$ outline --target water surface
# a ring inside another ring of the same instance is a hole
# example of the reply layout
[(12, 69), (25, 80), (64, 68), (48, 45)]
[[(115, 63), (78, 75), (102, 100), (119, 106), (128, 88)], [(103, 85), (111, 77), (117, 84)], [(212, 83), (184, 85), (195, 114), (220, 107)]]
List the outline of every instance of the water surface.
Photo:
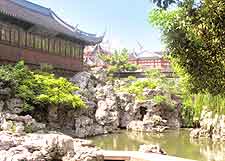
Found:
[(122, 131), (119, 133), (100, 136), (95, 137), (91, 138), (96, 145), (106, 150), (124, 150), (135, 151), (139, 149), (139, 145), (146, 144), (158, 144), (170, 155), (190, 159), (201, 161), (225, 161), (225, 142), (214, 143), (209, 139), (194, 140), (189, 138), (189, 130), (185, 129), (179, 130), (173, 130), (167, 131), (162, 134), (155, 134), (142, 132), (138, 132)]

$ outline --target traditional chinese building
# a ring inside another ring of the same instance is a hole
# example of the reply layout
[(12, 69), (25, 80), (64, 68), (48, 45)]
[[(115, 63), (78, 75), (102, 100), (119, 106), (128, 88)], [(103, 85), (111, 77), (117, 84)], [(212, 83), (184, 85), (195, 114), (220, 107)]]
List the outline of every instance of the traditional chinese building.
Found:
[(129, 62), (133, 64), (139, 65), (142, 69), (146, 70), (147, 69), (158, 69), (162, 72), (171, 72), (170, 63), (169, 61), (164, 59), (162, 53), (160, 52), (152, 52), (145, 50), (138, 53), (134, 52), (133, 53), (129, 55)]
[(24, 60), (26, 64), (33, 66), (38, 66), (43, 63), (50, 64), (56, 69), (60, 69), (67, 70), (73, 72), (81, 71), (83, 66), (83, 55), (84, 47), (88, 45), (95, 45), (102, 42), (103, 36), (97, 37), (96, 35), (87, 33), (80, 30), (76, 27), (71, 26), (58, 17), (52, 10), (38, 5), (25, 0), (0, 0), (0, 63), (14, 63), (20, 60)]

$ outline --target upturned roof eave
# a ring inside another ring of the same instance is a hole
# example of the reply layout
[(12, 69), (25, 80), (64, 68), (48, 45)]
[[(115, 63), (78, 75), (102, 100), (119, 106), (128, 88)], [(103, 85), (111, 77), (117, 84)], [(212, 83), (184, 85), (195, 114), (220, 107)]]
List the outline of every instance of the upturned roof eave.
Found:
[[(71, 38), (71, 39), (76, 41), (78, 40), (83, 41), (85, 45), (94, 45), (102, 42), (104, 36), (96, 37), (90, 35), (95, 35), (83, 32), (82, 30), (76, 29), (72, 26), (68, 24), (62, 20), (50, 9), (43, 7), (43, 10), (45, 10), (45, 13), (41, 15), (42, 14), (27, 7), (22, 6), (21, 4), (16, 4), (18, 3), (14, 2), (19, 0), (7, 0), (7, 3), (13, 3), (25, 9), (26, 9), (35, 14), (38, 14), (42, 16), (46, 16), (46, 18), (50, 18), (55, 24), (59, 25), (59, 29), (60, 27), (62, 31), (58, 31), (51, 27), (51, 25), (48, 25), (40, 22), (35, 22), (35, 20), (33, 20), (33, 21), (28, 18), (27, 19), (23, 17), (16, 14), (10, 13), (9, 13), (5, 10), (0, 8), (0, 12), (5, 15), (24, 21), (26, 23), (32, 24), (36, 26), (41, 27), (50, 31), (52, 31), (56, 33), (64, 35)], [(34, 8), (36, 6), (40, 8), (42, 6), (32, 3), (28, 1), (25, 1), (23, 2), (30, 3), (33, 5)], [(55, 15), (58, 19), (57, 21), (55, 17), (54, 17)], [(61, 22), (58, 22), (58, 20), (59, 20)], [(85, 33), (86, 35), (82, 34)]]

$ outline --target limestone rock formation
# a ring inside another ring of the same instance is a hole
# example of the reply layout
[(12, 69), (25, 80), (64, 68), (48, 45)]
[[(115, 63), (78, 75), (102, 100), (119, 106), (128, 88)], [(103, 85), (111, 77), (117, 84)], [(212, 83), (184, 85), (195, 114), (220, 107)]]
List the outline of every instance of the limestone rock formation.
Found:
[(190, 134), (191, 137), (194, 138), (210, 137), (211, 138), (214, 140), (221, 140), (225, 141), (225, 115), (220, 115), (216, 114), (214, 115), (212, 114), (214, 113), (206, 108), (202, 111), (200, 119), (200, 128), (196, 129), (193, 129)]
[(22, 100), (18, 98), (12, 98), (6, 101), (7, 106), (11, 113), (18, 114), (19, 114), (23, 111), (22, 107), (23, 109), (24, 104), (23, 100)]
[(100, 151), (92, 145), (91, 146), (90, 142), (84, 140), (74, 139), (68, 136), (59, 134), (35, 134), (35, 133), (27, 135), (16, 135), (5, 132), (0, 132), (0, 161), (7, 161), (11, 160), (20, 161), (25, 160), (29, 161), (34, 160), (40, 161), (38, 160), (48, 161), (52, 160), (73, 161), (99, 161), (103, 160)]
[(168, 128), (166, 125), (166, 123), (167, 121), (162, 119), (160, 116), (154, 115), (152, 116), (147, 119), (146, 118), (142, 121), (132, 121), (128, 124), (127, 129), (130, 130), (138, 131), (151, 132), (162, 132)]
[[(127, 93), (113, 91), (115, 90), (115, 85), (113, 86), (111, 82), (107, 80), (107, 74), (104, 69), (99, 69), (89, 72), (82, 72), (77, 74), (70, 80), (78, 86), (79, 86), (81, 90), (75, 93), (80, 95), (85, 101), (87, 105), (87, 109), (70, 109), (64, 106), (60, 107), (49, 107), (47, 112), (47, 116), (43, 116), (43, 120), (47, 118), (47, 126), (52, 130), (59, 130), (62, 132), (74, 137), (82, 137), (91, 136), (108, 133), (115, 131), (119, 128), (139, 129), (139, 131), (155, 131), (160, 132), (164, 131), (167, 127), (171, 127), (175, 128), (180, 127), (179, 118), (179, 112), (177, 109), (171, 110), (165, 105), (159, 105), (150, 100), (142, 102), (136, 102), (135, 95)], [(154, 115), (158, 115), (163, 120), (167, 120), (163, 124), (157, 125), (152, 124), (150, 120), (151, 120)], [(162, 89), (148, 90), (146, 88), (145, 93), (150, 96), (153, 96), (157, 94), (162, 94)], [(123, 81), (117, 80), (116, 85), (125, 83)], [(41, 117), (35, 117), (37, 119)]]
[[(165, 105), (158, 105), (150, 100), (142, 102), (136, 102), (135, 95), (127, 93), (115, 91), (115, 85), (120, 85), (126, 83), (122, 80), (117, 80), (114, 86), (111, 82), (107, 80), (107, 72), (102, 68), (88, 72), (82, 72), (78, 73), (69, 80), (81, 88), (74, 93), (80, 95), (85, 102), (86, 102), (87, 108), (80, 109), (76, 109), (69, 107), (66, 105), (50, 105), (46, 107), (37, 107), (32, 111), (27, 113), (23, 111), (23, 100), (17, 98), (13, 92), (13, 85), (7, 84), (8, 82), (0, 82), (0, 87), (3, 91), (0, 94), (0, 111), (2, 116), (0, 120), (0, 126), (1, 130), (11, 131), (19, 133), (27, 133), (41, 131), (58, 131), (71, 136), (80, 138), (114, 132), (119, 128), (140, 129), (143, 131), (156, 131), (161, 132), (168, 127), (179, 127), (179, 111), (175, 110), (169, 110)], [(152, 124), (150, 121), (155, 114), (168, 122), (158, 125)], [(163, 92), (160, 89), (150, 90), (145, 89), (146, 95), (152, 96)]]
[(45, 130), (46, 126), (45, 124), (36, 122), (35, 118), (34, 120), (30, 115), (22, 116), (20, 116), (16, 114), (13, 114), (5, 112), (6, 113), (0, 113), (0, 130), (17, 133), (27, 133), (36, 132), (41, 130)]

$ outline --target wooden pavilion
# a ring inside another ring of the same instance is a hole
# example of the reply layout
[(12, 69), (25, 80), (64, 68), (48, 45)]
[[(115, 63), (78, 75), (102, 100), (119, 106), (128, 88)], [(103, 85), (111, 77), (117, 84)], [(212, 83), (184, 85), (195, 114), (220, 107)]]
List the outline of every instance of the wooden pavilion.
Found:
[(14, 63), (20, 60), (24, 60), (27, 65), (34, 66), (39, 66), (43, 63), (52, 65), (56, 69), (69, 71), (74, 72), (81, 71), (83, 66), (83, 51), (85, 46), (90, 45), (95, 45), (101, 42), (104, 36), (97, 37), (95, 34), (90, 34), (82, 31), (77, 28), (70, 25), (65, 22), (61, 19), (50, 9), (38, 5), (25, 0), (0, 0), (0, 63)]
[(163, 58), (162, 52), (153, 52), (145, 50), (138, 53), (135, 52), (130, 54), (129, 57), (129, 61), (131, 64), (135, 64), (140, 66), (141, 68), (145, 70), (148, 69), (157, 69), (161, 71), (162, 72), (171, 72), (171, 68), (170, 63), (169, 61)]

